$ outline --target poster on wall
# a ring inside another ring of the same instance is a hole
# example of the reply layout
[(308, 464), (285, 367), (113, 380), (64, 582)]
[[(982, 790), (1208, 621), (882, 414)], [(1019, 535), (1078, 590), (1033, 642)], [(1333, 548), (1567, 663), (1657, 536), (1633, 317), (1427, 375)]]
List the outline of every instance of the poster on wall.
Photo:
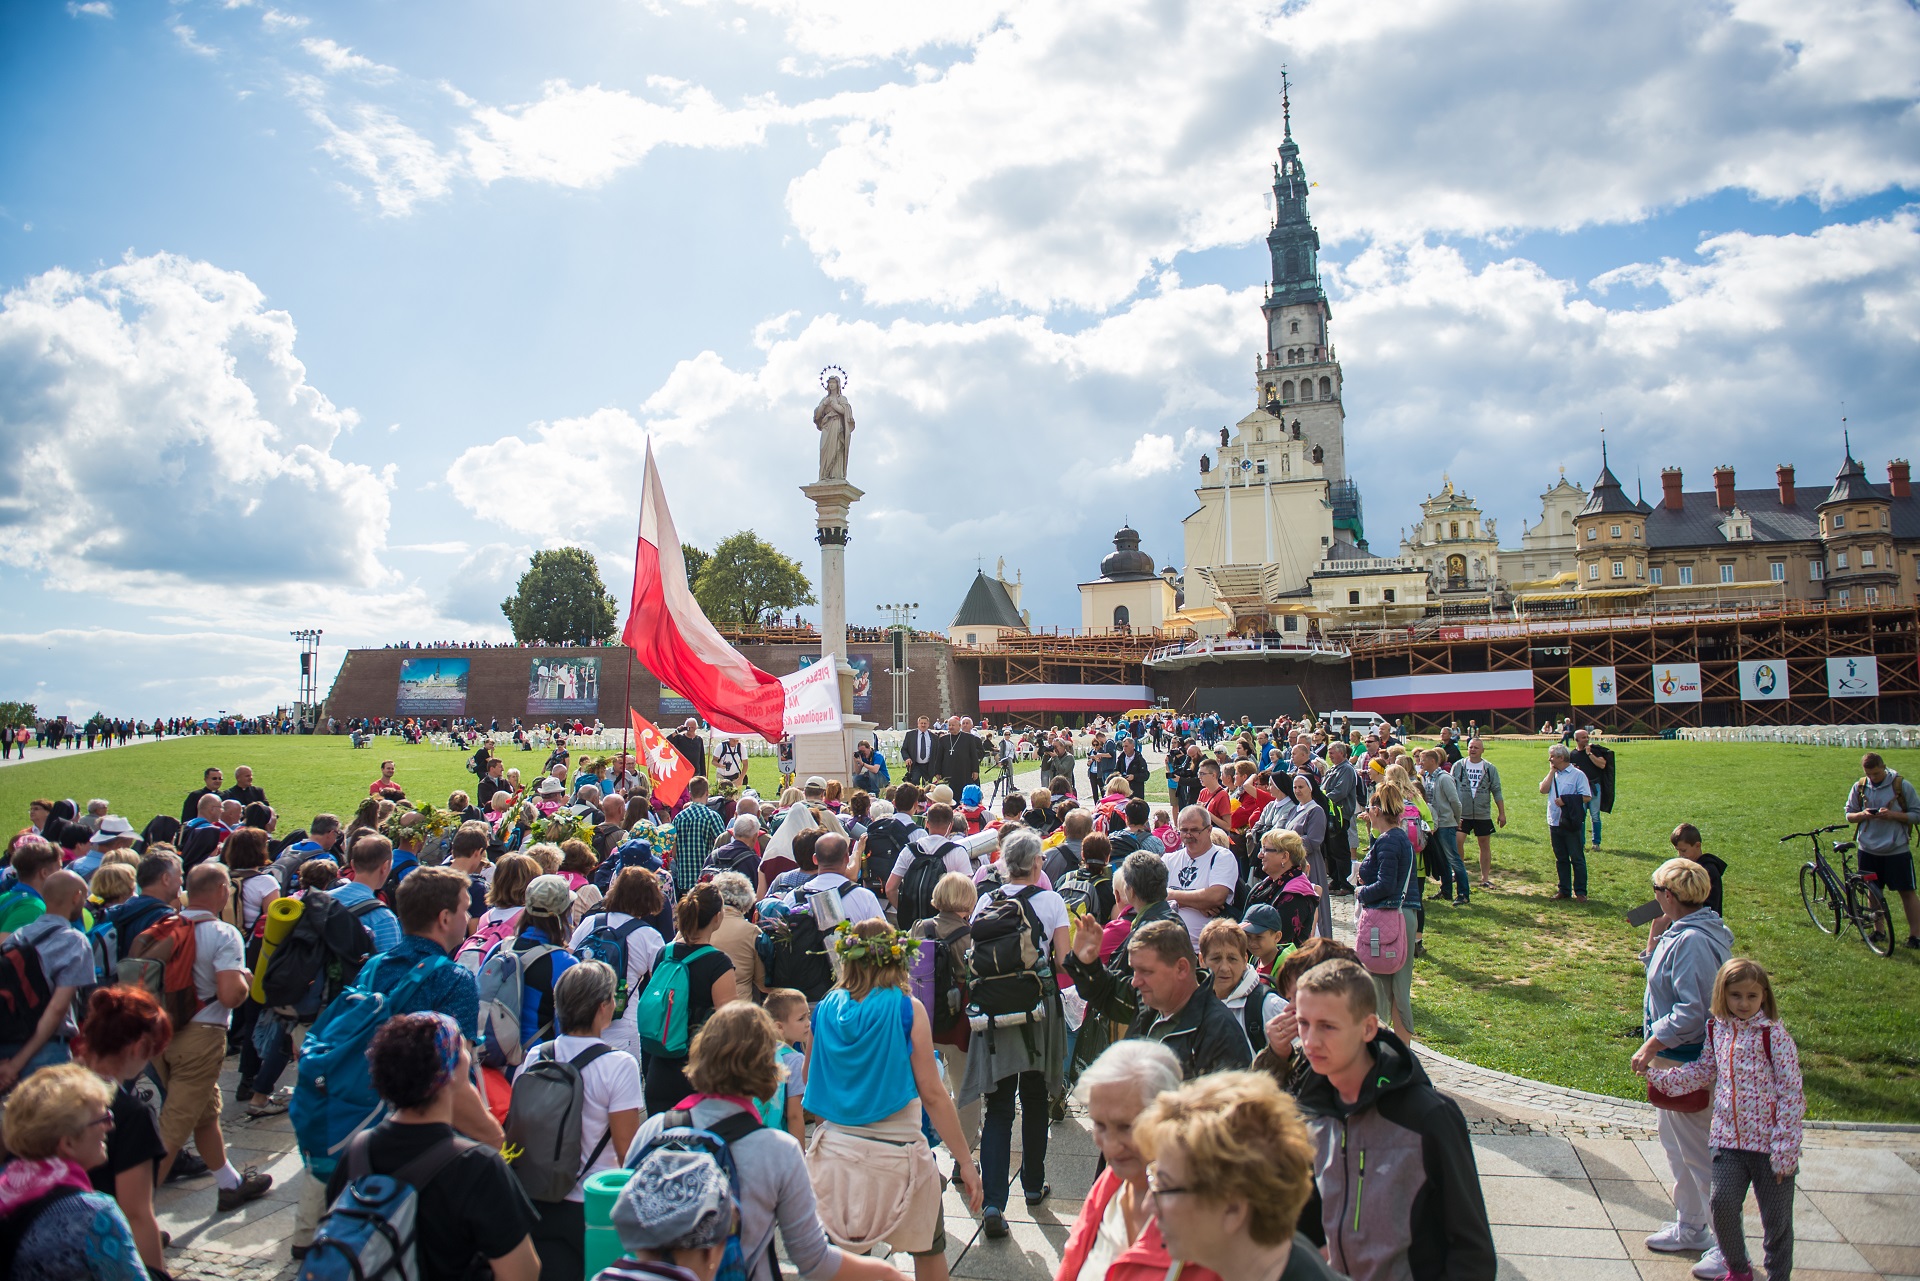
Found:
[(692, 702), (663, 682), (660, 686), (659, 705), (659, 712), (661, 719), (690, 717), (697, 714)]
[(1789, 669), (1785, 659), (1767, 659), (1763, 660), (1743, 660), (1738, 663), (1739, 673), (1740, 696), (1743, 701), (1777, 701), (1789, 698)]
[(536, 656), (531, 659), (527, 703), (528, 715), (591, 715), (597, 711), (599, 703), (600, 657), (557, 658)]
[(1613, 705), (1617, 703), (1617, 687), (1614, 668), (1610, 666), (1582, 666), (1569, 668), (1569, 687), (1570, 703), (1575, 706), (1590, 706)]
[(395, 708), (397, 715), (461, 716), (465, 714), (470, 662), (468, 658), (415, 658), (402, 661)]
[[(847, 660), (854, 670), (853, 685), (854, 694), (853, 711), (863, 717), (871, 710), (872, 698), (871, 658), (864, 655), (852, 655)], [(818, 660), (818, 655), (801, 655), (799, 661), (799, 667), (804, 670)]]
[(1869, 698), (1878, 696), (1877, 658), (1870, 656), (1850, 656), (1846, 657), (1829, 657), (1826, 661), (1829, 698)]
[(1651, 675), (1654, 701), (1660, 704), (1683, 703), (1697, 703), (1702, 701), (1701, 669), (1698, 663), (1663, 663), (1654, 665)]

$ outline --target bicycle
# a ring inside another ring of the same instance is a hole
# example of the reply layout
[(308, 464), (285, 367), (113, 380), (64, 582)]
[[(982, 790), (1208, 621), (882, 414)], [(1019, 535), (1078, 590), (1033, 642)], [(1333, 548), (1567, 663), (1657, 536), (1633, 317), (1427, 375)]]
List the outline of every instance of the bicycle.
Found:
[(1851, 841), (1833, 842), (1832, 849), (1842, 862), (1837, 872), (1821, 848), (1821, 836), (1846, 829), (1848, 825), (1841, 824), (1781, 837), (1781, 844), (1806, 837), (1813, 846), (1813, 859), (1803, 865), (1800, 874), (1801, 897), (1811, 921), (1825, 934), (1838, 935), (1847, 923), (1855, 928), (1872, 953), (1890, 958), (1896, 947), (1888, 905), (1876, 874), (1856, 871), (1851, 856), (1856, 844)]

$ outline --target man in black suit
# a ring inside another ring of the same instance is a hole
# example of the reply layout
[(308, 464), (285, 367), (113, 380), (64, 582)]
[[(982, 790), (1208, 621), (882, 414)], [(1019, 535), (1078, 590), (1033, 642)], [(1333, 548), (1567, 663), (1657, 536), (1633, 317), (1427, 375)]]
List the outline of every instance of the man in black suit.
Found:
[(1120, 751), (1115, 760), (1114, 772), (1122, 774), (1128, 779), (1133, 797), (1144, 798), (1152, 769), (1141, 752), (1135, 739), (1130, 736), (1121, 738)]
[(668, 736), (668, 740), (680, 754), (691, 762), (695, 775), (704, 777), (706, 773), (706, 753), (704, 741), (699, 735), (700, 725), (696, 718), (689, 717), (683, 724), (679, 731)]
[(942, 757), (942, 773), (957, 796), (966, 785), (979, 782), (981, 765), (985, 750), (984, 742), (973, 732), (973, 723), (970, 718), (961, 718), (957, 723), (955, 730), (946, 737)]
[(917, 728), (906, 735), (902, 745), (902, 755), (907, 764), (905, 781), (919, 785), (931, 783), (939, 763), (943, 736), (937, 736), (931, 731), (929, 718), (923, 715), (918, 718)]

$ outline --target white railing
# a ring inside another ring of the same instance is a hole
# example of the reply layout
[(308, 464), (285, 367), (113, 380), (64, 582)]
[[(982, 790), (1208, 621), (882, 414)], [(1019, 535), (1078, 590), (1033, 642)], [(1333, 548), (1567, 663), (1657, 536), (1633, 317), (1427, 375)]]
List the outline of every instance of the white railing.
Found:
[(1298, 656), (1319, 656), (1344, 659), (1351, 655), (1346, 645), (1320, 638), (1293, 638), (1282, 635), (1277, 637), (1227, 638), (1210, 637), (1184, 641), (1159, 647), (1150, 652), (1144, 661), (1149, 667), (1158, 662), (1175, 658), (1208, 656), (1237, 657), (1265, 654), (1286, 654)]
[(1831, 725), (1716, 727), (1690, 727), (1677, 730), (1679, 739), (1696, 742), (1757, 742), (1855, 748), (1881, 748), (1904, 749), (1920, 748), (1920, 726), (1888, 724), (1853, 725)]

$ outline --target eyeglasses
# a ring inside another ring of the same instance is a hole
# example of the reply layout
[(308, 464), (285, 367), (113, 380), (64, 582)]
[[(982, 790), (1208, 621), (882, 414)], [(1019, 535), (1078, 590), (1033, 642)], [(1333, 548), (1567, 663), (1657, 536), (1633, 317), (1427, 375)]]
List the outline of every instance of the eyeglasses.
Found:
[(1157, 1198), (1197, 1192), (1195, 1188), (1188, 1187), (1174, 1187), (1164, 1186), (1160, 1181), (1160, 1174), (1157, 1166), (1149, 1164), (1147, 1173), (1148, 1194)]
[(115, 1123), (112, 1113), (108, 1111), (90, 1121), (85, 1128), (90, 1129), (102, 1126), (112, 1129)]

